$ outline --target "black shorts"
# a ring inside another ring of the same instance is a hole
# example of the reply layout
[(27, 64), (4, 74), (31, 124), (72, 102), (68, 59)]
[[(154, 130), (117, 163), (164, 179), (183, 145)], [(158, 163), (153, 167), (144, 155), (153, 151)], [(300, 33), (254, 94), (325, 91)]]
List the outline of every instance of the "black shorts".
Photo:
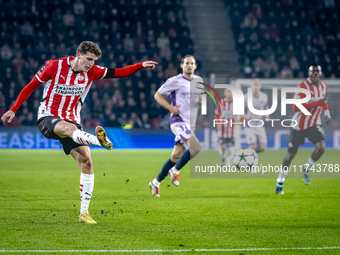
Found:
[(235, 144), (234, 137), (228, 138), (222, 138), (221, 136), (220, 141), (221, 145), (225, 144), (230, 143), (234, 145)]
[[(88, 146), (86, 145), (82, 145), (74, 142), (72, 138), (69, 137), (63, 138), (60, 137), (54, 133), (54, 129), (57, 123), (58, 123), (63, 120), (53, 116), (48, 116), (46, 117), (41, 118), (36, 122), (38, 123), (40, 132), (48, 139), (50, 139), (59, 140), (59, 141), (63, 147), (63, 149), (66, 155), (69, 155), (71, 150), (78, 147), (83, 146)], [(79, 130), (82, 130), (82, 127), (77, 123), (71, 122), (73, 121), (64, 120), (64, 121), (68, 122), (75, 125)]]
[(296, 154), (298, 149), (301, 144), (304, 144), (304, 141), (306, 137), (314, 144), (321, 141), (325, 141), (325, 137), (321, 126), (317, 125), (318, 126), (313, 126), (304, 130), (296, 130), (292, 128), (290, 133), (288, 147), (288, 152), (293, 153), (291, 154)]

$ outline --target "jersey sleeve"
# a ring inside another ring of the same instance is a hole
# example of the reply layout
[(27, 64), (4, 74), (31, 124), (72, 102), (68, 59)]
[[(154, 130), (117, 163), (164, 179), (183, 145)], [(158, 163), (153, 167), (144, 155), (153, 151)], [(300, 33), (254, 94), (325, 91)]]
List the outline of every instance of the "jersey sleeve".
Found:
[(179, 89), (180, 86), (178, 82), (173, 78), (169, 78), (158, 90), (158, 91), (160, 94), (168, 96), (169, 95), (174, 91)]
[(93, 75), (92, 73), (93, 77), (93, 80), (99, 79), (103, 79), (106, 75), (108, 70), (106, 67), (99, 66), (97, 65), (93, 65), (92, 69)]
[(55, 72), (55, 64), (53, 60), (49, 60), (47, 61), (46, 61), (44, 66), (35, 74), (35, 76), (39, 82), (44, 83), (45, 83), (52, 78), (52, 77)]
[(36, 77), (34, 77), (31, 82), (24, 87), (20, 93), (13, 106), (9, 109), (15, 113), (25, 100), (30, 96), (32, 92), (42, 84), (40, 81), (38, 81)]

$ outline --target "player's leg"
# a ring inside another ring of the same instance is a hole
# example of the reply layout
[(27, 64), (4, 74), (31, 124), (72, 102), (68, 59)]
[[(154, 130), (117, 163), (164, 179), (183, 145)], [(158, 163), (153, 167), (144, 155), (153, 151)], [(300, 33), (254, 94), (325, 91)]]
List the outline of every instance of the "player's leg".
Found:
[(250, 143), (249, 146), (249, 148), (254, 149), (252, 150), (256, 151), (256, 143)]
[(81, 205), (80, 210), (79, 222), (83, 222), (93, 224), (97, 223), (91, 218), (88, 212), (90, 202), (92, 195), (94, 184), (94, 178), (93, 165), (90, 152), (90, 148), (87, 146), (80, 146), (73, 149), (69, 152), (76, 161), (81, 169), (80, 184)]
[(99, 125), (96, 129), (96, 136), (78, 129), (76, 125), (72, 123), (62, 120), (55, 125), (54, 129), (54, 133), (57, 135), (62, 138), (69, 137), (73, 139), (73, 141), (79, 144), (86, 145), (91, 145), (102, 146), (108, 150), (112, 149), (113, 145), (109, 140), (106, 135), (106, 134), (105, 130), (101, 127)]
[(232, 164), (235, 151), (235, 146), (234, 148), (235, 141), (234, 143), (234, 138), (229, 138), (228, 143), (229, 146), (228, 151), (229, 151), (228, 156), (226, 162), (226, 166), (231, 166)]
[(276, 185), (276, 194), (284, 194), (283, 190), (283, 186), (286, 176), (287, 176), (289, 167), (292, 161), (296, 154), (289, 151), (289, 148), (287, 152), (287, 153), (284, 157), (282, 163), (277, 180)]
[(308, 127), (307, 132), (308, 132), (307, 137), (314, 143), (315, 147), (315, 149), (310, 156), (307, 161), (302, 167), (303, 176), (303, 180), (306, 185), (309, 185), (310, 183), (309, 169), (318, 161), (325, 151), (326, 146), (324, 134), (322, 128), (319, 126), (314, 126), (309, 128)]
[(174, 167), (172, 167), (169, 171), (170, 177), (172, 182), (175, 186), (179, 186), (179, 181), (178, 181), (180, 170), (180, 169), (184, 167), (189, 160), (194, 157), (200, 152), (201, 148), (200, 144), (196, 136), (192, 136), (191, 138), (186, 141), (187, 146), (189, 147), (178, 160)]
[(245, 129), (246, 140), (249, 146), (249, 148), (254, 149), (252, 150), (256, 151), (256, 144), (257, 138), (256, 140), (256, 135), (253, 130), (255, 128), (248, 127), (246, 128)]
[(258, 153), (265, 151), (266, 147), (266, 143), (263, 143), (259, 142), (259, 146), (257, 150), (255, 151)]
[(175, 145), (172, 152), (170, 159), (164, 164), (158, 176), (149, 183), (149, 186), (152, 191), (152, 195), (158, 197), (160, 196), (160, 188), (159, 190), (160, 183), (166, 176), (169, 172), (169, 171), (175, 164), (184, 152), (185, 150), (184, 145), (183, 145), (188, 138), (189, 140), (190, 134), (190, 129), (188, 133), (188, 129), (187, 126), (183, 123), (175, 123), (170, 126), (171, 130), (175, 136)]
[(289, 167), (291, 163), (297, 152), (300, 145), (303, 144), (305, 136), (306, 135), (304, 130), (299, 131), (297, 130), (291, 129), (290, 136), (289, 135), (288, 149), (287, 154), (284, 156), (280, 170), (277, 180), (276, 185), (276, 194), (283, 194), (283, 186), (285, 179), (286, 175), (287, 177)]
[(312, 153), (310, 159), (312, 159), (314, 163), (315, 164), (321, 157), (324, 154), (326, 147), (325, 141), (321, 141), (316, 143), (315, 144), (315, 149)]
[[(93, 184), (94, 179), (92, 162), (89, 147), (85, 145), (77, 143), (70, 137), (66, 135), (74, 132), (81, 129), (81, 125), (74, 123), (69, 123), (53, 116), (47, 116), (49, 117), (44, 117), (38, 120), (39, 130), (46, 138), (51, 139), (59, 140), (63, 147), (63, 149), (66, 155), (71, 154), (78, 164), (81, 169), (80, 191), (82, 199), (80, 221), (90, 223), (96, 223), (88, 214), (87, 210), (91, 196), (92, 196)], [(61, 123), (60, 128), (64, 122), (69, 125), (65, 126), (64, 133), (58, 133), (58, 128), (56, 129), (57, 133), (55, 133), (55, 129), (58, 124)]]
[(220, 166), (224, 166), (225, 161), (227, 157), (228, 151), (226, 147), (226, 145), (227, 143), (225, 138), (220, 138), (221, 146), (221, 155)]
[(254, 129), (254, 134), (255, 132), (257, 143), (258, 141), (259, 146), (256, 150), (257, 154), (258, 153), (265, 151), (267, 143), (267, 136), (264, 127), (259, 127)]
[(160, 192), (159, 187), (162, 180), (168, 175), (169, 171), (175, 164), (185, 151), (185, 147), (179, 142), (174, 145), (174, 147), (171, 156), (169, 159), (163, 166), (157, 177), (149, 183), (149, 185), (152, 191), (152, 195), (158, 197), (160, 196)]

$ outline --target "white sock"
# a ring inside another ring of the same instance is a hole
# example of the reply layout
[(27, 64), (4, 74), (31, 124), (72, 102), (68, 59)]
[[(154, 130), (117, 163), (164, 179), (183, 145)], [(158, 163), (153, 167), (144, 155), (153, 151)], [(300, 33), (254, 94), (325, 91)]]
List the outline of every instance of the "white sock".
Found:
[(226, 158), (228, 154), (228, 149), (227, 149), (223, 152), (222, 150), (222, 158), (223, 160), (226, 159)]
[(230, 147), (229, 150), (231, 156), (233, 157), (236, 149), (235, 147)]
[(181, 172), (177, 169), (176, 169), (175, 165), (172, 169), (174, 174), (179, 174)]
[(157, 187), (159, 187), (160, 183), (156, 178), (151, 182)]
[(309, 170), (312, 166), (316, 164), (316, 160), (315, 162), (310, 156), (304, 166), (305, 167), (307, 167), (307, 172), (309, 172)]
[(232, 160), (234, 156), (235, 151), (235, 147), (230, 147), (229, 149), (229, 153), (228, 158)]
[(286, 175), (288, 174), (288, 170), (285, 171), (282, 165), (281, 164), (279, 175), (277, 179), (278, 184), (279, 183), (283, 183), (285, 180)]
[(227, 166), (232, 164), (233, 159), (235, 151), (235, 147), (229, 147), (228, 149), (229, 153), (227, 158), (226, 163)]
[(101, 146), (96, 136), (93, 135), (85, 132), (78, 129), (74, 131), (72, 137), (73, 141), (79, 144), (86, 145), (92, 145)]
[(80, 214), (82, 214), (89, 211), (88, 210), (89, 206), (92, 195), (94, 184), (94, 174), (85, 174), (81, 173), (80, 184), (81, 205)]

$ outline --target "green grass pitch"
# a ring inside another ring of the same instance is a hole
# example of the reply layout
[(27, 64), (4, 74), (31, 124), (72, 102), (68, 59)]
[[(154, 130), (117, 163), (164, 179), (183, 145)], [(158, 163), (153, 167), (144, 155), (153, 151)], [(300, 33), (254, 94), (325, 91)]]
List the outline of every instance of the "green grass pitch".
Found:
[[(95, 185), (90, 207), (90, 215), (99, 223), (95, 225), (78, 224), (78, 215), (80, 203), (79, 187), (80, 169), (71, 156), (65, 156), (62, 150), (0, 150), (0, 250), (149, 250), (162, 249), (168, 252), (145, 252), (139, 254), (172, 254), (171, 250), (187, 250), (179, 254), (226, 254), (226, 251), (209, 251), (205, 252), (189, 251), (190, 249), (242, 249), (239, 251), (231, 251), (227, 254), (340, 254), (340, 249), (324, 250), (266, 250), (247, 251), (243, 248), (291, 248), (314, 247), (340, 247), (340, 179), (331, 179), (313, 178), (310, 186), (304, 186), (301, 178), (287, 178), (284, 196), (275, 194), (275, 178), (222, 178), (218, 179), (190, 178), (189, 165), (181, 170), (180, 187), (173, 186), (168, 178), (161, 184), (161, 198), (152, 197), (148, 184), (158, 173), (164, 163), (170, 156), (170, 150), (92, 150), (95, 175)], [(274, 161), (280, 162), (286, 151), (266, 151), (260, 155), (260, 162)], [(327, 150), (320, 163), (339, 163), (339, 151)], [(310, 156), (311, 150), (299, 150), (296, 161), (302, 163)]]

